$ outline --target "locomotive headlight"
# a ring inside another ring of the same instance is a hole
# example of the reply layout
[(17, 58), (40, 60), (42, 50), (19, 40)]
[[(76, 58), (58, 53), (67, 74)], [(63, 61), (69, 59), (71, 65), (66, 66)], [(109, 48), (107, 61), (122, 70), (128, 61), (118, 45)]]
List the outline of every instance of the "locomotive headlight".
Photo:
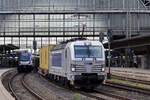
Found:
[(104, 66), (103, 68), (102, 66), (102, 72), (106, 71), (105, 70)]
[(75, 69), (76, 66), (72, 64), (71, 67), (71, 71), (74, 72), (76, 71), (76, 67)]
[(73, 73), (74, 71), (75, 73), (75, 67), (74, 67), (71, 69)]

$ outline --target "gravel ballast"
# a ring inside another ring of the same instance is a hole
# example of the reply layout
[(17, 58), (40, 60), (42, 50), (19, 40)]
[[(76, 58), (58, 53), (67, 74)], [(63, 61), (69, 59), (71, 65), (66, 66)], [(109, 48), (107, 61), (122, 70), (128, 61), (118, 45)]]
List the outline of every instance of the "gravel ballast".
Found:
[(40, 95), (44, 98), (42, 99), (49, 100), (79, 100), (77, 99), (82, 100), (95, 100), (93, 99), (80, 94), (72, 92), (72, 91), (58, 86), (50, 82), (43, 78), (37, 73), (31, 73), (27, 75), (26, 74), (25, 79), (26, 83), (35, 91), (39, 93), (40, 93)]

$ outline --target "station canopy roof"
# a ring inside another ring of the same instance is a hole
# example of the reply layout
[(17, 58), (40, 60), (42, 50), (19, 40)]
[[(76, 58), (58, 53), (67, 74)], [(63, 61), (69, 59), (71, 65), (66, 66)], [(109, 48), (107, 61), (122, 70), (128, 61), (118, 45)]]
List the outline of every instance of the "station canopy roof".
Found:
[[(139, 52), (141, 52), (145, 53), (143, 52), (147, 53), (147, 50), (150, 50), (150, 34), (146, 34), (148, 35), (140, 35), (133, 37), (129, 39), (124, 39), (116, 40), (112, 42), (111, 43), (111, 49), (118, 50), (116, 49), (121, 49), (130, 48)], [(108, 43), (105, 43), (104, 46), (106, 48), (108, 48)]]
[(0, 52), (13, 50), (18, 49), (20, 48), (12, 44), (8, 44), (6, 45), (0, 45)]

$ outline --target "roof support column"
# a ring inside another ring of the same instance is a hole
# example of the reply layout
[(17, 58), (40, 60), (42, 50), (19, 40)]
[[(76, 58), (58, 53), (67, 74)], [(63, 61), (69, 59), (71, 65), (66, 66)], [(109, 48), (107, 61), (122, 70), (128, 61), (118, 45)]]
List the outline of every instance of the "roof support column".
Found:
[(48, 14), (48, 44), (50, 44), (50, 14)]
[(125, 51), (125, 67), (129, 67), (129, 58), (128, 51), (129, 53), (129, 48), (126, 48)]
[(13, 44), (13, 37), (11, 37), (11, 44)]
[(94, 39), (95, 34), (95, 14), (93, 14), (93, 41), (95, 38)]
[(57, 37), (56, 38), (56, 44), (58, 44)]
[(26, 49), (28, 45), (27, 44), (28, 38), (26, 36)]
[(48, 9), (50, 12), (50, 0), (48, 0)]
[(19, 29), (18, 29), (19, 41), (19, 49), (20, 47), (20, 14), (18, 14), (18, 22), (19, 20), (18, 25)]
[(80, 14), (78, 14), (78, 36), (80, 36)]
[(65, 35), (65, 14), (63, 14), (63, 41), (65, 41), (65, 37), (64, 39)]
[(33, 25), (33, 33), (34, 39), (33, 39), (35, 42), (35, 14), (33, 14), (33, 22), (34, 20)]
[(7, 16), (4, 16), (3, 19), (4, 20), (3, 23), (4, 27), (3, 25), (4, 29), (4, 46), (6, 44), (5, 41), (6, 43), (5, 39), (6, 33), (6, 22), (5, 17)]
[(111, 19), (110, 21), (111, 16), (112, 15), (108, 14), (108, 19), (107, 23), (108, 29), (111, 29)]
[(137, 33), (140, 34), (140, 18), (138, 13), (137, 16), (137, 20), (138, 28)]
[(125, 0), (123, 0), (123, 9), (125, 9)]
[(41, 38), (41, 49), (42, 47), (42, 36)]

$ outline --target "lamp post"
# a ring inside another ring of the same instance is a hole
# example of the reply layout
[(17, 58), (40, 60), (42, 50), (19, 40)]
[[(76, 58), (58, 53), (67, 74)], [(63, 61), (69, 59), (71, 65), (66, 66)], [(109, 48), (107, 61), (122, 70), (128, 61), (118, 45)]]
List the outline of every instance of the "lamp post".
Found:
[(35, 62), (36, 60), (35, 59), (37, 47), (37, 42), (34, 38), (33, 43), (33, 47), (34, 51), (33, 55), (34, 53), (33, 60), (33, 66), (32, 64), (33, 68), (33, 71), (36, 72), (36, 67), (37, 67)]
[(108, 61), (109, 72), (107, 74), (107, 79), (111, 79), (110, 66), (110, 62), (111, 58), (110, 53), (110, 46), (112, 38), (112, 30), (110, 29), (109, 28), (107, 32), (108, 44), (108, 50), (109, 48), (108, 55), (109, 58)]

